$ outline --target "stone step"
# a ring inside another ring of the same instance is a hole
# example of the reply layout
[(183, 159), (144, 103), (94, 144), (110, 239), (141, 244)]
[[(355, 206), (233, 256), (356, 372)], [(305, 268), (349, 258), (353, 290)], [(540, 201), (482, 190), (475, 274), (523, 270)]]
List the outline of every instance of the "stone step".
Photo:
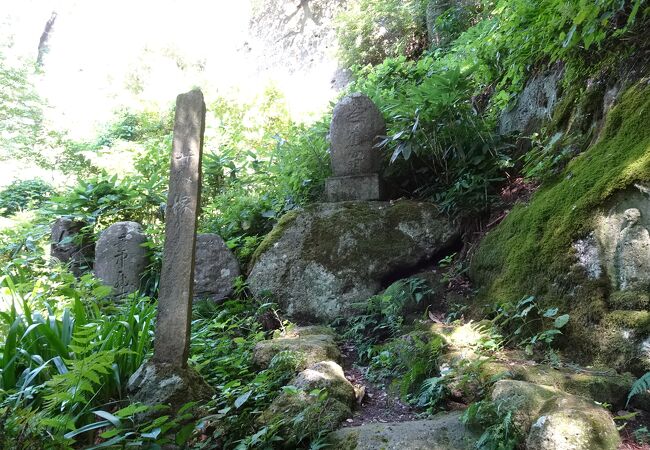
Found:
[(334, 449), (343, 450), (469, 450), (474, 448), (479, 435), (460, 422), (461, 412), (441, 413), (431, 419), (397, 423), (375, 423), (342, 429), (329, 434), (328, 439)]

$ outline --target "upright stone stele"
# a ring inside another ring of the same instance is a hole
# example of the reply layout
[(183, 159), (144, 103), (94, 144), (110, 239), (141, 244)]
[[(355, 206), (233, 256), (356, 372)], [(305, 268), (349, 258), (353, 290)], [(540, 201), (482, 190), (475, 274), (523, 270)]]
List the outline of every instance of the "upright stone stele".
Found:
[(326, 180), (326, 192), (327, 200), (331, 202), (358, 200), (381, 200), (384, 196), (380, 177), (381, 153), (375, 146), (378, 141), (378, 137), (386, 134), (386, 126), (382, 114), (370, 98), (360, 93), (354, 93), (342, 99), (334, 109), (330, 130), (331, 152), (331, 161), (333, 176)]
[(140, 224), (136, 222), (118, 222), (111, 225), (102, 232), (96, 244), (94, 270), (97, 277), (105, 284), (112, 288), (112, 295), (117, 298), (121, 298), (140, 289), (142, 276), (149, 262), (147, 251), (142, 245), (148, 240)]
[(135, 393), (134, 400), (149, 404), (169, 404), (173, 410), (192, 400), (211, 397), (211, 389), (199, 375), (187, 366), (190, 338), (191, 312), (193, 293), (193, 280), (196, 234), (201, 185), (201, 162), (206, 110), (202, 92), (196, 90), (177, 96), (166, 218), (164, 246), (153, 359), (136, 371), (129, 381), (129, 390)]

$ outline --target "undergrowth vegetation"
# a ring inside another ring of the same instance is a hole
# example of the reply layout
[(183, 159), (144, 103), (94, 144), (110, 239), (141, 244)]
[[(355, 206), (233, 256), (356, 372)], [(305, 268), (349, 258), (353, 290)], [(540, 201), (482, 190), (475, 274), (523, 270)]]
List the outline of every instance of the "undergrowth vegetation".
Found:
[[(384, 157), (383, 174), (395, 198), (405, 196), (435, 201), (443, 212), (455, 218), (477, 218), (487, 214), (507, 178), (521, 175), (544, 183), (530, 205), (517, 205), (475, 254), (472, 278), (485, 288), (480, 297), (493, 321), (485, 328), (472, 328), (479, 338), (471, 350), (483, 358), (450, 366), (442, 359), (449, 343), (443, 336), (421, 328), (432, 319), (424, 312), (434, 293), (422, 279), (402, 280), (360, 305), (359, 314), (340, 324), (345, 339), (354, 343), (371, 380), (388, 384), (404, 399), (427, 414), (440, 410), (448, 399), (477, 400), (494, 380), (482, 378), (482, 365), (503, 345), (521, 348), (530, 356), (556, 364), (564, 330), (572, 331), (576, 350), (598, 338), (594, 326), (602, 314), (602, 298), (587, 295), (570, 304), (560, 275), (572, 270), (565, 249), (591, 229), (591, 212), (611, 194), (636, 182), (650, 180), (650, 90), (645, 80), (628, 89), (610, 112), (600, 136), (583, 133), (577, 138), (557, 135), (574, 109), (584, 107), (587, 80), (602, 73), (599, 51), (610, 66), (620, 61), (619, 53), (629, 56), (647, 29), (649, 9), (643, 0), (562, 1), (497, 0), (449, 2), (362, 0), (339, 16), (337, 23), (343, 62), (352, 69), (354, 80), (345, 92), (362, 91), (376, 103), (387, 121), (387, 132), (376, 145)], [(301, 364), (300, 356), (287, 351), (276, 356), (266, 370), (252, 367), (253, 347), (271, 333), (262, 329), (260, 317), (275, 309), (248, 297), (240, 279), (235, 297), (219, 305), (200, 303), (194, 307), (190, 363), (216, 391), (213, 399), (202, 405), (189, 404), (176, 415), (156, 409), (157, 419), (140, 420), (152, 408), (129, 403), (125, 389), (129, 378), (151, 354), (169, 171), (173, 111), (122, 110), (89, 141), (74, 141), (43, 123), (41, 102), (29, 81), (27, 67), (10, 67), (0, 53), (0, 144), (6, 157), (28, 159), (47, 168), (55, 165), (69, 179), (68, 185), (52, 187), (39, 180), (18, 182), (0, 191), (0, 215), (11, 223), (0, 230), (0, 435), (7, 448), (114, 448), (176, 445), (199, 449), (321, 447), (323, 438), (307, 426), (311, 413), (329, 406), (327, 391), (300, 392), (287, 384)], [(207, 107), (200, 231), (219, 233), (245, 266), (262, 240), (285, 213), (319, 200), (330, 171), (328, 149), (329, 113), (309, 125), (292, 120), (279, 90), (271, 88), (250, 101), (217, 96)], [(62, 215), (85, 222), (82, 234), (93, 242), (112, 222), (130, 220), (142, 223), (149, 238), (150, 264), (143, 290), (119, 302), (108, 299), (109, 291), (89, 274), (76, 278), (64, 266), (52, 264), (48, 255), (49, 224)], [(496, 133), (500, 113), (512, 107), (529, 77), (557, 63), (564, 67), (564, 88), (573, 87), (556, 116), (532, 140), (532, 149), (522, 154), (513, 137)], [(510, 449), (521, 440), (508, 414), (489, 402), (477, 402), (466, 411), (465, 420), (483, 427), (481, 448)], [(309, 396), (311, 410), (260, 424), (259, 415), (280, 394)], [(635, 385), (630, 398), (646, 390), (649, 386), (647, 374)], [(426, 20), (432, 28), (427, 44)]]

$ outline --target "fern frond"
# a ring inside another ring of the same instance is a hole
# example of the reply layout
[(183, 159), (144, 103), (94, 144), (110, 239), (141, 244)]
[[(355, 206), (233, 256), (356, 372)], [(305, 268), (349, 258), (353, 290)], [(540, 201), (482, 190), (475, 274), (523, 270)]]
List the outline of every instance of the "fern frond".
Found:
[(627, 397), (626, 408), (633, 396), (646, 392), (650, 389), (650, 372), (647, 372), (634, 383)]

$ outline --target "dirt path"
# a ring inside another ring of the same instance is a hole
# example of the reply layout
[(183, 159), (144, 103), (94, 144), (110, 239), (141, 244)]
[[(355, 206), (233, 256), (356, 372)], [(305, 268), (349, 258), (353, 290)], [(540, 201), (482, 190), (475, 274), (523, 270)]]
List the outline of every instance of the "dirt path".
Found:
[(411, 421), (418, 419), (417, 414), (411, 407), (403, 402), (396, 396), (387, 392), (383, 386), (379, 386), (370, 382), (366, 379), (364, 370), (354, 365), (357, 358), (355, 346), (345, 343), (341, 347), (343, 358), (343, 366), (346, 377), (353, 385), (365, 387), (365, 393), (360, 404), (353, 413), (353, 417), (344, 422), (343, 427), (359, 426), (365, 424), (378, 422), (382, 423)]

